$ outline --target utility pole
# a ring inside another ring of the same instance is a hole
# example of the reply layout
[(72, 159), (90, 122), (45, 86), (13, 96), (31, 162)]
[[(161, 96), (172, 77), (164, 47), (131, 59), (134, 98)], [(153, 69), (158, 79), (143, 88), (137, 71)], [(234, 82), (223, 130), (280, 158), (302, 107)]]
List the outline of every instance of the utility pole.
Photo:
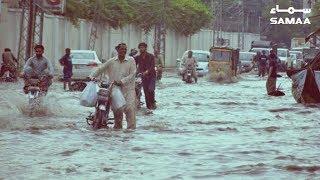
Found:
[[(216, 20), (214, 17), (214, 20), (212, 22), (212, 29), (213, 33), (212, 40), (212, 45), (215, 46), (215, 24)], [(213, 18), (216, 13), (216, 7), (214, 1), (215, 0), (211, 0), (211, 7), (213, 16)]]
[(27, 46), (26, 57), (28, 58), (30, 57), (32, 52), (33, 36), (33, 25), (35, 20), (34, 17), (35, 12), (34, 9), (35, 9), (34, 7), (33, 0), (29, 0), (29, 18), (28, 33)]
[(89, 40), (89, 47), (87, 47), (91, 50), (94, 50), (95, 46), (95, 42), (98, 36), (98, 31), (100, 19), (100, 9), (102, 5), (101, 0), (96, 0), (96, 5), (93, 19), (92, 24)]
[(220, 37), (218, 38), (222, 39), (222, 31), (223, 17), (222, 19), (223, 13), (223, 2), (224, 1), (220, 0), (220, 16), (219, 14), (220, 19), (219, 30), (220, 32), (219, 33)]
[(244, 36), (245, 26), (245, 13), (244, 4), (244, 0), (242, 0), (242, 21), (241, 36), (241, 40), (242, 38), (241, 44), (241, 48), (243, 51), (244, 47), (244, 42), (245, 34)]
[(21, 14), (20, 29), (19, 44), (18, 53), (19, 69), (21, 69), (26, 60), (31, 56), (33, 52), (33, 48), (34, 44), (42, 44), (44, 14), (44, 10), (37, 4), (32, 0), (21, 0), (22, 11)]
[(165, 15), (164, 15), (169, 2), (168, 0), (162, 0), (162, 4), (163, 14), (161, 18), (160, 22), (155, 25), (154, 38), (154, 50), (158, 51), (163, 58), (164, 66), (166, 61), (165, 62), (166, 40), (166, 28), (165, 19)]

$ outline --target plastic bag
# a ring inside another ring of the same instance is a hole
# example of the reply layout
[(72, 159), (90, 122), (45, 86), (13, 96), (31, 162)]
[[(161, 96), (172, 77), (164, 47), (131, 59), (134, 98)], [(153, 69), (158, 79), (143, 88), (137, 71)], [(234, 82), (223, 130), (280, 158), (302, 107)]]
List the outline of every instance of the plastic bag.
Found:
[(89, 107), (94, 107), (97, 101), (98, 96), (97, 91), (98, 93), (99, 88), (98, 84), (94, 82), (89, 82), (86, 87), (83, 91), (80, 98), (80, 103), (82, 106)]
[(114, 86), (112, 89), (111, 96), (111, 103), (113, 110), (118, 110), (122, 108), (126, 105), (126, 101), (121, 90), (118, 86)]

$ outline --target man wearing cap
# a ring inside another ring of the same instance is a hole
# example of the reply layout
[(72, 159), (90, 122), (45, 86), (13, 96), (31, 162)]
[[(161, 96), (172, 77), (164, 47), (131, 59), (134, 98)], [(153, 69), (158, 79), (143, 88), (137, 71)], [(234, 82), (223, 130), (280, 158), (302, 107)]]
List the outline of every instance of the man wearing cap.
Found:
[(127, 51), (127, 47), (125, 43), (122, 43), (117, 46), (117, 56), (110, 59), (97, 68), (90, 76), (91, 79), (93, 79), (104, 73), (108, 75), (110, 81), (115, 83), (115, 85), (120, 86), (122, 92), (125, 98), (126, 102), (124, 109), (120, 109), (114, 112), (115, 120), (114, 129), (121, 129), (122, 125), (123, 113), (126, 113), (127, 129), (136, 129), (136, 118), (135, 109), (136, 105), (135, 104), (136, 100), (135, 93), (135, 81), (136, 67), (135, 62), (132, 57), (126, 55)]
[(36, 45), (34, 49), (35, 51), (35, 55), (27, 60), (23, 70), (23, 74), (25, 81), (24, 91), (27, 95), (28, 91), (28, 87), (30, 84), (29, 80), (33, 78), (37, 78), (40, 79), (40, 86), (41, 90), (47, 92), (48, 88), (52, 83), (52, 79), (54, 74), (54, 69), (51, 62), (45, 57), (43, 56), (44, 50), (44, 46), (40, 45)]
[(145, 96), (146, 105), (149, 110), (156, 109), (155, 98), (155, 90), (156, 78), (155, 63), (155, 59), (153, 55), (147, 52), (147, 44), (143, 42), (138, 45), (138, 47), (140, 51), (140, 55), (136, 56), (135, 60), (138, 65), (138, 72), (143, 74), (142, 81), (143, 88)]

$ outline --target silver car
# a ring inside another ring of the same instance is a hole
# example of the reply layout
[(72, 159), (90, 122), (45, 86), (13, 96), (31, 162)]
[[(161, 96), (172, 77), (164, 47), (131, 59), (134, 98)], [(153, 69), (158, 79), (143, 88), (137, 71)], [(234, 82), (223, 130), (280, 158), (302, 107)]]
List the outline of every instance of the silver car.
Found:
[(248, 72), (252, 69), (253, 69), (254, 64), (253, 62), (254, 56), (257, 54), (253, 52), (239, 52), (239, 61), (240, 71), (243, 72)]
[[(208, 72), (208, 65), (210, 56), (210, 52), (209, 51), (197, 50), (191, 50), (193, 52), (193, 56), (197, 61), (198, 63), (198, 67), (196, 69), (198, 77), (199, 76), (205, 76)], [(183, 63), (184, 65), (184, 60), (188, 55), (188, 51), (190, 50), (188, 50), (184, 52), (181, 58), (177, 59), (177, 67), (178, 73), (180, 76), (184, 68)]]
[(73, 74), (72, 79), (75, 80), (86, 80), (86, 78), (90, 75), (94, 68), (101, 64), (102, 64), (97, 55), (95, 51), (87, 50), (71, 50), (71, 56), (73, 68)]

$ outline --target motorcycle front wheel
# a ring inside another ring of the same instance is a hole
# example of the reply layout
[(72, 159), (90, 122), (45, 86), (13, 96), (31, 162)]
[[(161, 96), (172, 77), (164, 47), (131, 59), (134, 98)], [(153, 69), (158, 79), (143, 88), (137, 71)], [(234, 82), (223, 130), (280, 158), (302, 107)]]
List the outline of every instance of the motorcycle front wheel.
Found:
[(98, 110), (93, 124), (93, 129), (99, 129), (104, 125), (102, 124), (104, 119), (106, 119), (106, 112), (101, 110)]

